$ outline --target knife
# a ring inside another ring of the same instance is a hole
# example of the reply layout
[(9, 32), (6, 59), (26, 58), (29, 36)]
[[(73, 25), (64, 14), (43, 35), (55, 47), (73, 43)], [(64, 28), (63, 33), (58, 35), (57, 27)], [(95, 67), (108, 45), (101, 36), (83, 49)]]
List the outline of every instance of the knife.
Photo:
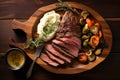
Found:
[(37, 59), (40, 55), (43, 48), (43, 46), (38, 46), (36, 49), (34, 56), (34, 59), (31, 65), (30, 66), (30, 67), (27, 72), (26, 77), (27, 79), (31, 76), (32, 72), (32, 70)]

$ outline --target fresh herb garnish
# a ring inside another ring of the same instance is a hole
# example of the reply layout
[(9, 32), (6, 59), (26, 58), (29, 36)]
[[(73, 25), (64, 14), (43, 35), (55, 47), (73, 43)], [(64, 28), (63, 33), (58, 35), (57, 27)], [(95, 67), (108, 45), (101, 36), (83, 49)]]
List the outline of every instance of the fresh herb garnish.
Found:
[(35, 39), (34, 41), (31, 37), (27, 42), (27, 44), (23, 47), (26, 49), (30, 47), (30, 45), (33, 49), (33, 47), (37, 47), (41, 45), (43, 45), (44, 40), (43, 42), (42, 38), (35, 38)]
[(64, 11), (71, 10), (71, 11), (76, 13), (79, 14), (80, 14), (77, 10), (66, 3), (61, 0), (58, 0), (58, 3), (56, 4), (57, 8), (57, 11)]

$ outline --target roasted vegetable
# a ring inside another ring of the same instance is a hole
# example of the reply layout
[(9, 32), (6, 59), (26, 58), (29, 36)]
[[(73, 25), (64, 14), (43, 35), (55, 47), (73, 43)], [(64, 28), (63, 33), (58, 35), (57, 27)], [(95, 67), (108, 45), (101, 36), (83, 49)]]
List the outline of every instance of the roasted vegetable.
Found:
[(85, 25), (86, 21), (86, 18), (90, 15), (88, 11), (83, 10), (80, 15), (81, 19), (80, 17), (80, 25), (83, 25), (81, 26)]
[(86, 54), (88, 56), (92, 55), (92, 53), (93, 53), (91, 49), (87, 51)]
[(81, 38), (82, 40), (89, 39), (91, 37), (88, 35), (83, 35)]
[(89, 28), (91, 28), (94, 24), (94, 20), (93, 20), (89, 18), (87, 18), (86, 20), (86, 24), (87, 23)]
[(90, 54), (92, 55), (88, 56), (88, 60), (91, 62), (95, 61), (96, 59), (96, 58), (95, 54)]
[(80, 21), (80, 25), (82, 26), (86, 25), (84, 24), (86, 23), (84, 18), (82, 17), (81, 16), (79, 23)]
[(83, 46), (86, 47), (87, 47), (89, 43), (89, 39), (87, 39), (83, 41)]
[(82, 33), (85, 34), (89, 31), (88, 24), (85, 24), (85, 25), (82, 30)]
[(99, 41), (100, 38), (96, 35), (93, 35), (90, 39), (90, 42), (89, 43), (91, 47), (95, 48), (97, 45), (98, 47)]
[(84, 18), (82, 19), (85, 19), (90, 15), (88, 11), (84, 10), (81, 12), (81, 16)]
[[(97, 55), (98, 57), (101, 53), (102, 55), (102, 53), (104, 46), (104, 40), (102, 32), (102, 29), (100, 23), (96, 21), (97, 20), (93, 18), (91, 14), (90, 14), (86, 11), (82, 11), (80, 15), (81, 19), (80, 17), (80, 27), (82, 24), (82, 34), (81, 38), (83, 47), (82, 50), (86, 55), (87, 56), (87, 60), (90, 62), (94, 61), (96, 58)], [(82, 57), (81, 60), (79, 58), (79, 61), (83, 62), (82, 61)], [(83, 56), (83, 60), (84, 58), (86, 56)], [(83, 61), (84, 63), (84, 60)]]
[(97, 34), (99, 30), (97, 26), (93, 25), (95, 26), (93, 26), (90, 28), (90, 32), (94, 34)]
[(95, 50), (95, 55), (97, 56), (101, 54), (102, 53), (102, 49), (100, 48), (99, 48)]
[(79, 61), (82, 63), (86, 63), (88, 59), (87, 55), (83, 52), (81, 53), (80, 53), (79, 57)]

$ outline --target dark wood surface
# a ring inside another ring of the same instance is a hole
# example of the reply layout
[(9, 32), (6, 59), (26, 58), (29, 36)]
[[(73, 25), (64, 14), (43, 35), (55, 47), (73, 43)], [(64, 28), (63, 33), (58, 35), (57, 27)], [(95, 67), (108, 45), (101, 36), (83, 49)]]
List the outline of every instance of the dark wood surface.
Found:
[[(109, 55), (106, 59), (106, 60), (101, 63), (91, 70), (82, 73), (71, 75), (63, 75), (51, 73), (45, 70), (41, 67), (39, 65), (35, 64), (33, 71), (33, 73), (30, 79), (31, 80), (92, 80), (101, 80), (99, 79), (106, 80), (120, 80), (119, 72), (120, 72), (120, 32), (120, 26), (119, 28), (120, 22), (120, 9), (119, 11), (120, 5), (120, 1), (118, 0), (78, 0), (63, 0), (66, 1), (72, 1), (82, 3), (90, 7), (99, 13), (107, 22), (112, 32), (113, 38), (113, 42), (111, 51)], [(25, 38), (20, 35), (15, 34), (15, 33), (11, 28), (11, 23), (13, 19), (17, 19), (21, 21), (25, 21), (39, 8), (46, 5), (57, 2), (57, 0), (0, 0), (0, 54), (4, 53), (9, 47), (7, 42), (10, 37), (13, 37), (15, 41), (20, 42), (24, 40), (24, 39)], [(0, 80), (25, 80), (25, 75), (28, 68), (32, 61), (32, 60), (27, 57), (27, 62), (23, 69), (22, 69), (19, 71), (13, 71), (9, 70), (5, 64), (5, 63), (3, 58), (0, 58)]]

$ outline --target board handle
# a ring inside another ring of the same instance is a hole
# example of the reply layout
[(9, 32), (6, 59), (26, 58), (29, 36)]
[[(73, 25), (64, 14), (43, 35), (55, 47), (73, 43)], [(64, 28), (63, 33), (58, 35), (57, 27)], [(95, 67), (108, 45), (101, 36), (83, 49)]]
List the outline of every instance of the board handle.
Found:
[(38, 18), (33, 16), (31, 17), (26, 21), (25, 22), (21, 22), (15, 19), (12, 21), (12, 29), (15, 29), (13, 30), (18, 29), (19, 29), (23, 31), (28, 35), (26, 36), (30, 36), (31, 38), (32, 33), (32, 29), (33, 29), (36, 23), (37, 19)]
[(26, 38), (26, 41), (23, 43), (19, 43), (15, 41), (11, 38), (10, 38), (8, 42), (10, 46), (19, 47), (19, 48), (23, 48), (24, 43), (29, 40), (32, 36), (32, 32), (34, 31), (32, 31), (35, 26), (37, 19), (36, 17), (30, 17), (27, 21), (23, 22), (21, 22), (15, 19), (12, 21), (12, 26), (11, 26), (14, 31), (17, 32), (17, 30), (19, 30), (23, 31), (26, 35), (25, 34)]

